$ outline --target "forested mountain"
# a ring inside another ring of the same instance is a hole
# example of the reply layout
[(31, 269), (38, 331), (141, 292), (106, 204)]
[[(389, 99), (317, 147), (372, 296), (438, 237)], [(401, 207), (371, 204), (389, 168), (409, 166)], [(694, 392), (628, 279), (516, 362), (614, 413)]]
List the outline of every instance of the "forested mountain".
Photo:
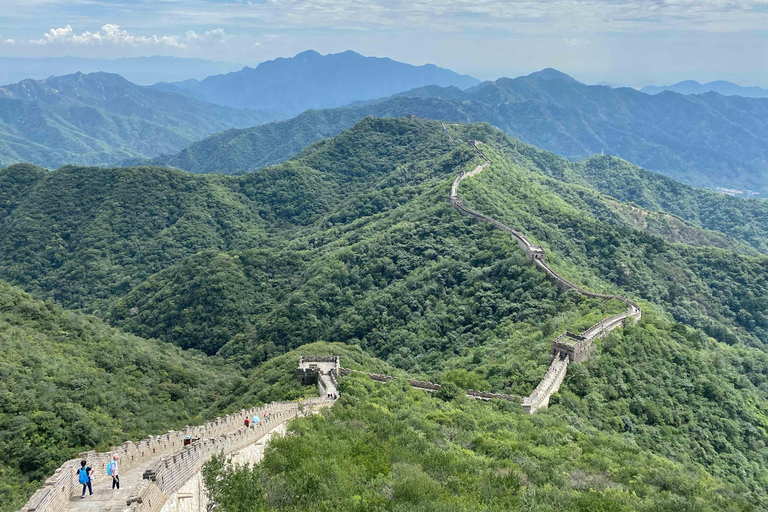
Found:
[[(218, 358), (211, 358), (195, 351), (184, 351), (158, 340), (145, 340), (112, 328), (94, 317), (65, 310), (54, 304), (38, 300), (0, 280), (0, 395), (3, 399), (0, 403), (0, 512), (9, 512), (19, 509), (33, 491), (65, 461), (84, 451), (95, 449), (104, 450), (130, 439), (135, 440), (190, 425), (261, 402), (298, 398), (317, 393), (313, 389), (301, 387), (294, 374), (298, 353), (289, 353), (274, 358), (246, 378), (239, 368)], [(395, 370), (365, 354), (357, 347), (317, 343), (304, 348), (315, 353), (341, 354), (348, 366), (392, 374)]]
[[(573, 368), (548, 412), (528, 419), (516, 407), (466, 403), (455, 393), (429, 399), (405, 390), (401, 381), (384, 386), (352, 378), (343, 386), (344, 399), (329, 416), (296, 424), (313, 432), (285, 442), (256, 474), (224, 475), (299, 490), (329, 469), (336, 479), (312, 497), (337, 508), (376, 495), (408, 496), (416, 511), (428, 501), (461, 510), (504, 510), (536, 502), (539, 510), (759, 510), (765, 506), (768, 468), (768, 354), (768, 266), (765, 218), (749, 211), (754, 202), (728, 197), (733, 212), (720, 217), (704, 205), (707, 196), (678, 184), (686, 203), (677, 206), (665, 193), (666, 181), (608, 156), (575, 163), (512, 139), (488, 125), (449, 125), (455, 144), (434, 120), (368, 118), (333, 138), (315, 143), (290, 161), (240, 176), (196, 175), (149, 167), (108, 169), (67, 167), (51, 172), (20, 165), (0, 171), (0, 238), (0, 275), (34, 294), (94, 313), (127, 332), (206, 352), (272, 382), (292, 366), (288, 351), (319, 339), (359, 347), (403, 372), (461, 386), (525, 395), (535, 387), (550, 361), (549, 345), (556, 332), (581, 330), (614, 312), (616, 304), (562, 292), (529, 264), (508, 235), (460, 215), (447, 200), (454, 174), (474, 168), (480, 159), (463, 140), (480, 140), (493, 165), (461, 186), (465, 203), (518, 229), (546, 248), (549, 262), (563, 274), (593, 290), (620, 293), (642, 302), (643, 320), (598, 342), (594, 358)], [(301, 453), (323, 453), (317, 465), (305, 465)], [(623, 174), (630, 185), (622, 197), (617, 182)], [(358, 364), (385, 365), (345, 353)], [(242, 388), (235, 396), (262, 397)], [(747, 233), (737, 229), (745, 218), (751, 227)], [(613, 191), (613, 198), (585, 184)]]
[(227, 128), (248, 126), (274, 119), (267, 114), (246, 110), (238, 110), (202, 102), (179, 95), (138, 86), (117, 75), (102, 73), (76, 74), (40, 80), (26, 80), (0, 88), (0, 165), (26, 161), (52, 168), (67, 164), (94, 165), (114, 164), (127, 158), (146, 158), (165, 153), (175, 153), (192, 142)]
[[(546, 70), (523, 77), (486, 82), (467, 90), (431, 86), (406, 92), (396, 97), (369, 104), (328, 111), (307, 113), (289, 121), (223, 133), (194, 144), (168, 162), (188, 171), (237, 173), (291, 157), (303, 144), (339, 133), (367, 115), (382, 116), (404, 116), (409, 114), (452, 122), (487, 122), (526, 142), (574, 160), (605, 152), (697, 187), (727, 189), (741, 195), (768, 194), (768, 99), (728, 97), (713, 93), (689, 97), (668, 93), (651, 96), (632, 89), (585, 85), (555, 70)], [(289, 142), (285, 145), (273, 146), (272, 142), (278, 137)]]
[(195, 423), (218, 411), (210, 406), (244, 380), (236, 370), (199, 353), (185, 352), (162, 342), (145, 340), (115, 330), (94, 317), (70, 312), (50, 303), (39, 301), (0, 280), (0, 397), (0, 509), (4, 512), (18, 509), (35, 488), (63, 462), (80, 452), (98, 447), (102, 449), (134, 439)]
[(768, 89), (755, 86), (748, 87), (739, 85), (731, 82), (719, 80), (702, 84), (694, 80), (686, 80), (672, 85), (664, 86), (647, 86), (642, 88), (641, 91), (648, 94), (657, 94), (666, 91), (674, 92), (685, 95), (692, 94), (703, 94), (709, 92), (714, 92), (722, 95), (731, 96), (737, 96), (757, 98), (768, 98)]
[(204, 101), (232, 107), (279, 112), (283, 118), (292, 117), (308, 109), (340, 107), (357, 101), (377, 99), (418, 87), (430, 85), (455, 86), (462, 89), (476, 85), (479, 81), (471, 77), (432, 65), (414, 66), (386, 58), (366, 57), (352, 51), (325, 55), (309, 50), (290, 58), (281, 58), (261, 63), (255, 68), (245, 67), (241, 71), (209, 77), (203, 80), (190, 80), (169, 84), (155, 84), (156, 88), (184, 94)]

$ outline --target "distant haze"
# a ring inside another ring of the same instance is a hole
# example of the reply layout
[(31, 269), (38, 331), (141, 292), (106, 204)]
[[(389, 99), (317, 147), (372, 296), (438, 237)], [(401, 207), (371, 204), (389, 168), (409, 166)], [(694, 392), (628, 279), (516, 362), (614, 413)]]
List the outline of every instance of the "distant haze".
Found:
[(648, 94), (657, 94), (664, 91), (671, 91), (686, 95), (689, 94), (701, 94), (709, 92), (714, 92), (728, 96), (738, 96), (758, 98), (768, 98), (768, 90), (760, 87), (746, 87), (726, 81), (715, 81), (703, 84), (693, 80), (688, 80), (668, 86), (646, 86), (640, 90)]
[(71, 0), (3, 0), (0, 18), (0, 57), (63, 57), (113, 58), (162, 55), (232, 62), (253, 67), (258, 63), (312, 49), (326, 55), (351, 49), (364, 55), (385, 57), (416, 65), (430, 63), (484, 80), (525, 74), (547, 67), (559, 69), (585, 83), (607, 82), (635, 86), (670, 84), (686, 80), (705, 82), (725, 80), (748, 86), (768, 86), (768, 9), (764, 0), (699, 1), (639, 0), (620, 2), (608, 0), (443, 0), (439, 2), (391, 0), (222, 0), (114, 2)]
[(182, 58), (162, 56), (110, 59), (96, 59), (71, 57), (26, 59), (22, 58), (0, 58), (0, 85), (11, 84), (28, 78), (39, 79), (76, 73), (106, 72), (119, 74), (131, 82), (141, 85), (148, 85), (162, 81), (177, 81), (189, 79), (201, 79), (211, 75), (223, 73), (240, 69), (240, 65), (224, 62), (215, 62), (192, 58)]

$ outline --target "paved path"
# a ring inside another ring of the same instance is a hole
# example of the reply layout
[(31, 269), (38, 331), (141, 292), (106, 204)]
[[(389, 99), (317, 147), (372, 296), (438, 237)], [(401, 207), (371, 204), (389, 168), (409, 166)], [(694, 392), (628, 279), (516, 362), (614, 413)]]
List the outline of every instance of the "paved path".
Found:
[[(143, 482), (142, 475), (146, 469), (154, 466), (163, 456), (159, 456), (149, 460), (137, 467), (120, 474), (121, 485), (119, 490), (111, 490), (112, 483), (111, 478), (97, 483), (93, 486), (93, 495), (89, 496), (86, 489), (86, 497), (81, 499), (79, 494), (70, 498), (65, 511), (87, 511), (114, 512), (123, 512), (131, 509), (126, 505), (126, 500), (133, 495), (134, 489)], [(105, 470), (104, 468), (94, 468), (94, 471)]]

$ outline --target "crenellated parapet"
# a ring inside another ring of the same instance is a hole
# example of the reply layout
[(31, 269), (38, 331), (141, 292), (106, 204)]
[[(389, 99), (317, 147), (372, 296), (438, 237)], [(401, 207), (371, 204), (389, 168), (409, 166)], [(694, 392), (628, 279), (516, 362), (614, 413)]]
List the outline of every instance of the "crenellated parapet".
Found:
[[(330, 401), (314, 398), (300, 402), (275, 402), (217, 418), (199, 426), (187, 427), (179, 431), (171, 431), (136, 442), (129, 441), (106, 452), (85, 452), (63, 464), (27, 502), (18, 512), (60, 512), (66, 509), (71, 496), (79, 493), (81, 488), (74, 470), (82, 459), (86, 459), (93, 469), (92, 482), (97, 486), (110, 478), (103, 469), (115, 454), (119, 455), (121, 475), (136, 469), (144, 469), (148, 480), (139, 488), (144, 489), (132, 502), (137, 503), (144, 501), (158, 503), (153, 497), (162, 497), (165, 493), (156, 486), (149, 485), (160, 476), (163, 489), (170, 489), (169, 485), (183, 481), (184, 475), (188, 474), (187, 468), (201, 463), (204, 454), (210, 454), (219, 449), (225, 451), (256, 441), (264, 428), (278, 420), (296, 416), (300, 411), (330, 405)], [(243, 417), (262, 416), (269, 415), (270, 421), (257, 428), (246, 429), (243, 424)], [(185, 445), (185, 437), (200, 439), (196, 442)]]
[[(450, 201), (453, 207), (468, 216), (486, 222), (503, 231), (509, 233), (529, 260), (547, 275), (550, 279), (561, 291), (574, 290), (590, 298), (599, 298), (609, 300), (618, 300), (626, 304), (626, 311), (602, 320), (580, 334), (566, 332), (553, 340), (551, 348), (553, 359), (551, 366), (534, 392), (522, 401), (523, 407), (530, 413), (547, 406), (552, 393), (557, 391), (565, 376), (568, 364), (582, 362), (590, 356), (593, 340), (607, 334), (614, 329), (640, 319), (642, 313), (640, 307), (634, 302), (624, 297), (591, 292), (573, 283), (556, 272), (546, 261), (546, 254), (542, 246), (532, 243), (525, 235), (488, 216), (468, 208), (458, 194), (458, 188), (462, 181), (478, 174), (490, 165), (491, 161), (480, 147), (480, 142), (473, 140), (468, 142), (483, 160), (482, 164), (477, 166), (470, 172), (458, 172), (451, 189)], [(443, 129), (455, 144), (455, 142), (444, 122)]]
[[(520, 398), (512, 395), (486, 392), (468, 389), (464, 391), (468, 397), (481, 400), (488, 401), (495, 399), (500, 399), (518, 403), (520, 402)], [(366, 375), (373, 380), (379, 382), (386, 382), (397, 379), (396, 377), (385, 375), (362, 372), (342, 367), (339, 373), (340, 376), (346, 376), (353, 373), (357, 373)], [(431, 393), (441, 390), (441, 385), (430, 382), (413, 379), (407, 379), (408, 384), (415, 389), (419, 389)]]

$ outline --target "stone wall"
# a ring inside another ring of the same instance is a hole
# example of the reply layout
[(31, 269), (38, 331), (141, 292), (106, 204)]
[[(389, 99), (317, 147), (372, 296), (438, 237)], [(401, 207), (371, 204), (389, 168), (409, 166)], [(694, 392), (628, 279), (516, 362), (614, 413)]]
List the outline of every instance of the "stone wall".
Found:
[(236, 431), (210, 439), (205, 439), (187, 446), (170, 456), (163, 458), (151, 466), (145, 474), (148, 476), (147, 481), (137, 489), (136, 495), (131, 499), (138, 505), (131, 511), (142, 512), (159, 512), (163, 507), (169, 498), (173, 496), (201, 471), (203, 465), (215, 454), (231, 455), (261, 440), (274, 429), (301, 414), (332, 405), (332, 402), (318, 397), (297, 403), (278, 403), (279, 407), (257, 411), (261, 417), (268, 411), (271, 418), (259, 422), (255, 427), (240, 426)]
[[(129, 441), (106, 452), (85, 452), (76, 458), (66, 462), (54, 472), (18, 512), (62, 512), (71, 496), (80, 492), (81, 488), (74, 470), (82, 459), (86, 459), (93, 469), (93, 482), (95, 486), (107, 480), (106, 467), (113, 454), (119, 454), (121, 474), (135, 468), (145, 466), (159, 457), (164, 457), (166, 467), (174, 467), (182, 469), (196, 458), (193, 454), (197, 453), (204, 444), (213, 442), (210, 446), (229, 447), (246, 442), (251, 436), (243, 435), (243, 420), (246, 415), (250, 417), (257, 413), (261, 418), (266, 413), (279, 414), (282, 419), (288, 411), (293, 411), (294, 416), (299, 407), (298, 403), (280, 402), (273, 403), (217, 418), (202, 425), (193, 427), (186, 427), (180, 431), (170, 431), (158, 436), (149, 436), (144, 440), (136, 442)], [(184, 448), (184, 436), (203, 439)], [(308, 407), (316, 407), (315, 399), (301, 403)], [(166, 471), (161, 470), (170, 482), (177, 478)], [(147, 497), (151, 500), (151, 492)]]
[[(641, 316), (641, 309), (637, 304), (626, 298), (614, 295), (600, 294), (588, 291), (564, 278), (552, 269), (546, 262), (546, 254), (542, 247), (534, 244), (521, 233), (490, 217), (466, 207), (458, 194), (459, 185), (465, 179), (476, 175), (490, 165), (491, 161), (481, 149), (477, 141), (468, 141), (485, 162), (468, 173), (459, 172), (452, 185), (450, 200), (452, 205), (461, 212), (473, 218), (489, 223), (495, 227), (510, 234), (516, 241), (528, 260), (533, 262), (538, 268), (545, 272), (561, 291), (572, 289), (590, 298), (614, 299), (624, 302), (627, 307), (626, 311), (603, 320), (597, 323), (579, 335), (567, 332), (555, 339), (552, 344), (553, 361), (548, 371), (534, 392), (522, 401), (523, 406), (528, 412), (532, 413), (548, 405), (551, 394), (557, 391), (565, 376), (569, 362), (579, 362), (588, 359), (594, 339), (605, 335), (614, 329), (631, 321), (637, 321)], [(448, 133), (447, 125), (443, 124), (444, 130)]]
[[(468, 389), (464, 391), (468, 397), (486, 401), (494, 399), (500, 399), (519, 403), (520, 399), (512, 395), (492, 393), (483, 391), (479, 391)], [(342, 377), (354, 373), (359, 373), (364, 374), (375, 381), (382, 382), (386, 382), (397, 379), (396, 377), (385, 375), (368, 373), (341, 367), (338, 372)], [(414, 388), (429, 392), (434, 392), (441, 389), (440, 385), (434, 383), (412, 379), (407, 379), (408, 384)]]

